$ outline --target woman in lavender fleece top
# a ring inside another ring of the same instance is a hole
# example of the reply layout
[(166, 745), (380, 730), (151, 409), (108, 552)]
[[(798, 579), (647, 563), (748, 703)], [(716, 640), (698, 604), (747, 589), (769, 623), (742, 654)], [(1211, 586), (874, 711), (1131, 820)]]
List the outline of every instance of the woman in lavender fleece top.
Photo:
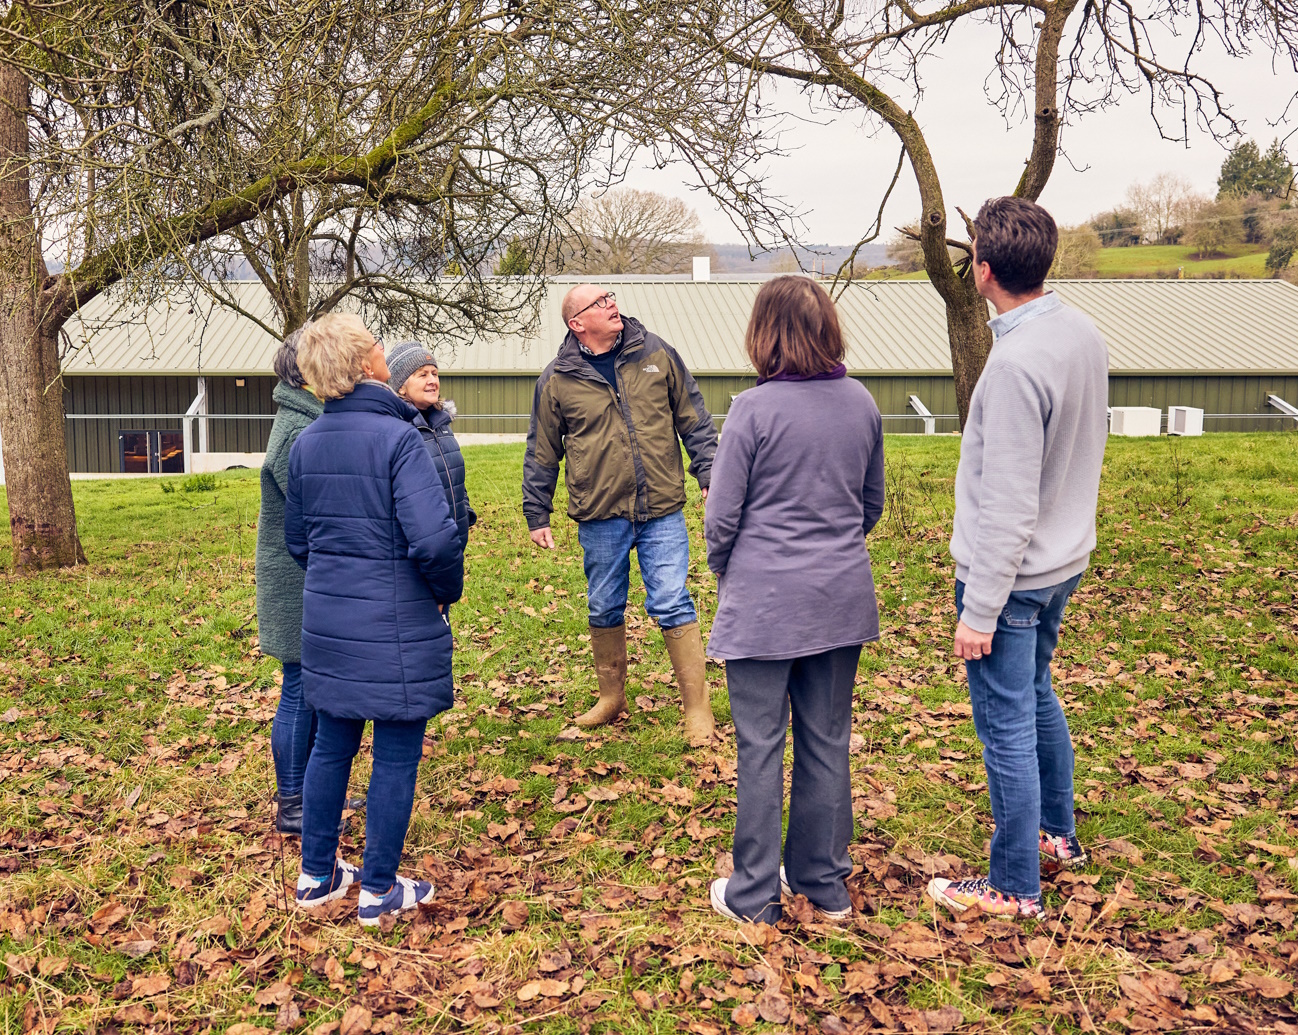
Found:
[[(768, 282), (758, 294), (746, 336), (747, 351), (760, 376), (757, 385), (733, 401), (715, 457), (705, 519), (709, 567), (717, 574), (719, 602), (708, 648), (709, 655), (726, 661), (727, 682), (738, 745), (738, 812), (733, 846), (734, 874), (713, 883), (712, 907), (729, 918), (775, 923), (781, 916), (781, 892), (803, 894), (830, 920), (852, 915), (845, 879), (853, 868), (847, 850), (853, 831), (848, 750), (854, 682), (862, 644), (878, 638), (878, 615), (865, 537), (882, 515), (884, 501), (882, 418), (865, 386), (845, 376), (843, 339), (831, 298), (812, 280), (788, 275)], [(794, 755), (788, 829), (780, 867), (784, 745), (792, 708)]]

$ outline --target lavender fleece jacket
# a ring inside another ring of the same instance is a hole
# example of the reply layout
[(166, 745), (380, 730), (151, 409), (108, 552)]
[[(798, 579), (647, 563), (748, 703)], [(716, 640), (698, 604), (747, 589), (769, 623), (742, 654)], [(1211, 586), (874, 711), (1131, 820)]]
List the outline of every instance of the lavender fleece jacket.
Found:
[(806, 656), (878, 639), (878, 612), (865, 537), (883, 513), (885, 484), (881, 416), (871, 395), (858, 381), (844, 379), (795, 382), (770, 381), (741, 393), (732, 403), (714, 460), (704, 520), (709, 568), (718, 575), (718, 606), (708, 646), (708, 655), (721, 659), (779, 660)]
[(990, 321), (997, 340), (971, 398), (955, 484), (956, 510), (950, 548), (958, 579), (965, 583), (962, 619), (974, 631), (991, 634), (1011, 592), (1056, 585), (1085, 570), (1096, 541), (1095, 508), (1107, 432), (1108, 354), (1103, 338), (1090, 319), (1049, 293)]

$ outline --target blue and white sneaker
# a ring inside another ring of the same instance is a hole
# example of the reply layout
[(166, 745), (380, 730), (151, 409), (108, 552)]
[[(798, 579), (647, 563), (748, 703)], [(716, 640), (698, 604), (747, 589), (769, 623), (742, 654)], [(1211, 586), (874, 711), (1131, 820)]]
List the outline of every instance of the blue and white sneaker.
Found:
[(304, 873), (299, 875), (296, 893), (296, 904), (301, 908), (310, 909), (338, 899), (345, 895), (349, 886), (360, 879), (360, 868), (352, 865), (340, 859), (336, 859), (333, 873), (328, 877), (312, 877)]
[(389, 891), (381, 896), (361, 888), (358, 913), (361, 925), (369, 927), (378, 926), (384, 914), (393, 914), (413, 909), (418, 905), (431, 902), (435, 894), (435, 887), (429, 881), (415, 880), (398, 876)]

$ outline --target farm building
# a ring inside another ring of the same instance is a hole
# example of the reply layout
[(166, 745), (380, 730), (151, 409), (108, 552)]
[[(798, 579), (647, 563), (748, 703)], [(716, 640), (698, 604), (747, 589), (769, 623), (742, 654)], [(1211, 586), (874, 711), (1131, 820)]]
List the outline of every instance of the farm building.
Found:
[[(253, 321), (210, 303), (196, 304), (188, 297), (126, 316), (112, 314), (108, 300), (89, 305), (62, 369), (70, 469), (95, 472), (184, 470), (186, 423), (203, 469), (257, 461), (273, 417), (271, 360), (278, 340)], [(1281, 281), (1087, 280), (1052, 284), (1065, 301), (1090, 314), (1105, 335), (1111, 354), (1110, 401), (1111, 406), (1195, 406), (1206, 411), (1206, 431), (1277, 429), (1297, 425), (1271, 399), (1298, 404), (1298, 288)], [(956, 407), (943, 305), (925, 280), (851, 283), (839, 300), (850, 374), (870, 387), (892, 432), (956, 429)], [(744, 329), (761, 279), (605, 278), (599, 282), (616, 292), (619, 306), (676, 346), (695, 375), (711, 411), (723, 420), (732, 396), (756, 381), (743, 349)], [(444, 395), (458, 404), (457, 433), (525, 433), (534, 380), (556, 351), (563, 331), (559, 301), (575, 278), (555, 280), (547, 293), (536, 334), (487, 338), (452, 350), (431, 342), (442, 366)], [(242, 307), (273, 326), (275, 314), (260, 283), (239, 285)]]

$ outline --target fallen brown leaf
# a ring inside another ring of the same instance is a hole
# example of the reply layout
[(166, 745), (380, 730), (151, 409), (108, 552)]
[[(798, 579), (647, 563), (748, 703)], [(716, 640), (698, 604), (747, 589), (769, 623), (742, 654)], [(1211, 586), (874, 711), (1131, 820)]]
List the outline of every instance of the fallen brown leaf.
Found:
[(1241, 986), (1254, 990), (1264, 997), (1271, 999), (1280, 999), (1291, 994), (1295, 990), (1292, 982), (1286, 979), (1263, 973), (1241, 973), (1238, 980)]
[(339, 1028), (339, 1035), (360, 1035), (369, 1031), (372, 1021), (372, 1012), (359, 1004), (354, 1004), (346, 1010), (341, 1020)]

